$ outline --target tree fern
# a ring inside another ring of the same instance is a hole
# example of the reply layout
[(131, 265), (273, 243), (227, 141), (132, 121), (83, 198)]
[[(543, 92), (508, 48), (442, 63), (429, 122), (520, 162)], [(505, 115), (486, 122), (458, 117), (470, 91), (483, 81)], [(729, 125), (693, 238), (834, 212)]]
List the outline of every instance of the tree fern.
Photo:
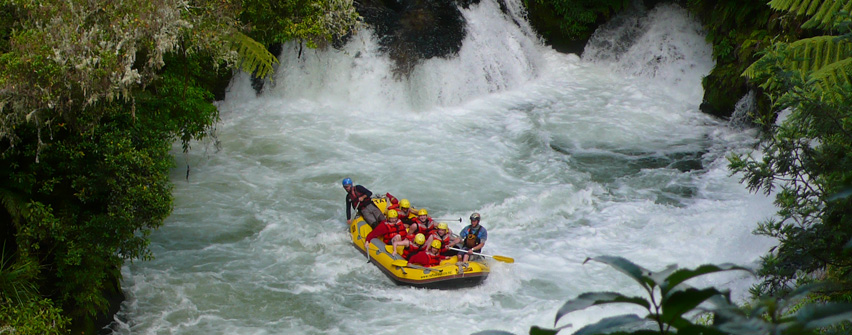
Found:
[(836, 62), (852, 56), (852, 43), (834, 36), (819, 36), (817, 37), (802, 39), (791, 43), (789, 47), (790, 55), (789, 60), (791, 67), (807, 73), (808, 72), (817, 71), (824, 67)]
[(852, 77), (850, 77), (850, 73), (852, 73), (852, 58), (846, 58), (823, 67), (811, 75), (812, 83), (818, 86), (823, 93), (823, 99), (830, 99), (834, 100), (839, 97), (840, 92), (837, 92), (838, 88), (849, 87), (846, 85), (852, 85)]
[[(802, 39), (789, 44), (776, 43), (775, 48), (784, 47), (786, 54), (786, 58), (781, 65), (788, 68), (800, 71), (804, 73), (814, 72), (835, 62), (848, 58), (852, 55), (852, 42), (832, 36), (819, 36), (817, 37)], [(758, 69), (761, 65), (759, 61), (754, 63), (742, 74), (749, 78), (756, 78)]]
[(790, 12), (799, 15), (804, 15), (811, 16), (810, 20), (803, 25), (803, 28), (812, 28), (816, 27), (829, 28), (834, 27), (841, 19), (835, 14), (843, 12), (849, 13), (852, 9), (852, 0), (773, 0), (768, 3), (773, 9)]
[[(820, 36), (798, 40), (789, 44), (779, 42), (774, 44), (772, 56), (765, 55), (746, 69), (742, 75), (748, 78), (762, 80), (761, 87), (771, 90), (782, 88), (777, 86), (778, 83), (771, 80), (765, 80), (768, 73), (781, 69), (785, 71), (796, 71), (809, 78), (810, 84), (819, 86), (823, 94), (823, 99), (835, 97), (831, 92), (850, 83), (850, 57), (852, 57), (852, 43), (848, 37), (839, 36)], [(769, 3), (772, 8), (797, 14), (811, 16), (810, 20), (805, 23), (802, 27), (842, 28), (841, 22), (847, 22), (849, 18), (849, 12), (852, 8), (852, 0), (773, 0)], [(779, 59), (778, 55), (784, 56)]]
[(240, 66), (242, 70), (259, 78), (265, 78), (273, 73), (274, 70), (273, 65), (278, 63), (276, 56), (272, 54), (260, 43), (248, 36), (235, 30), (228, 38), (232, 44), (232, 48), (240, 55)]

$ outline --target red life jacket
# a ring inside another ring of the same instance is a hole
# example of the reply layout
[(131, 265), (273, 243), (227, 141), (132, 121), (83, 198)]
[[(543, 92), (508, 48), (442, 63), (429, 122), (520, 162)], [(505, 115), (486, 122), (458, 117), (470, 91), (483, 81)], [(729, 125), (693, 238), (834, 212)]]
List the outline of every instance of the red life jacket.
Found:
[(418, 245), (411, 239), (408, 246), (403, 251), (402, 257), (407, 260), (412, 256), (417, 253), (426, 249), (425, 242), (424, 245)]
[(451, 234), (447, 233), (442, 237), (437, 233), (437, 229), (433, 231), (431, 235), (433, 238), (441, 241), (441, 248), (439, 252), (440, 253), (444, 253), (448, 250), (449, 244), (451, 240)]
[(440, 265), (441, 262), (443, 258), (440, 254), (436, 255), (432, 255), (428, 253), (425, 254), (429, 257), (429, 265), (427, 266), (435, 266)]
[(428, 218), (425, 222), (421, 222), (418, 216), (415, 220), (420, 226), (419, 232), (423, 233), (427, 236), (431, 234), (436, 230), (437, 230), (437, 226), (434, 222), (432, 218)]
[(395, 236), (400, 235), (405, 236), (405, 227), (398, 220), (396, 224), (391, 224), (390, 222), (384, 221), (387, 226), (388, 233), (383, 236), (383, 240), (385, 244), (389, 244)]

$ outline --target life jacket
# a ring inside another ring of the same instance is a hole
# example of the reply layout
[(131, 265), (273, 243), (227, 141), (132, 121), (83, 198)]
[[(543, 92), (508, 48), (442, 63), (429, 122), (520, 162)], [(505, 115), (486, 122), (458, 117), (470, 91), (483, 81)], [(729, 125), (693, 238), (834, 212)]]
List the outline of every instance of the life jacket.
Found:
[(388, 245), (394, 237), (400, 235), (405, 236), (405, 227), (398, 220), (396, 224), (391, 224), (390, 222), (384, 221), (384, 222), (388, 227), (388, 232), (383, 237), (383, 242)]
[(440, 265), (441, 262), (443, 258), (440, 254), (434, 255), (432, 255), (427, 252), (428, 253), (426, 253), (429, 259), (429, 265), (427, 266), (433, 266)]
[(408, 247), (405, 248), (403, 252), (402, 257), (407, 260), (412, 256), (417, 253), (426, 249), (425, 243), (422, 245), (418, 245), (414, 243), (413, 238), (412, 238), (409, 243)]
[(362, 193), (357, 190), (357, 187), (351, 187), (351, 191), (348, 195), (353, 208), (360, 211), (372, 203), (372, 201), (369, 196), (359, 203), (359, 198), (364, 195), (367, 195), (364, 193)]
[(418, 232), (422, 233), (426, 236), (428, 236), (432, 234), (436, 229), (436, 225), (432, 219), (428, 218), (425, 222), (421, 222), (419, 218), (420, 217), (418, 217), (414, 219), (417, 224), (418, 222)]
[(450, 233), (445, 234), (442, 238), (437, 232), (437, 230), (436, 230), (431, 233), (433, 238), (438, 240), (441, 241), (441, 248), (438, 253), (444, 253), (448, 251), (450, 246), (449, 245), (450, 242), (452, 237)]
[(481, 242), (479, 236), (478, 238), (478, 233), (481, 229), (481, 225), (476, 226), (476, 231), (473, 231), (473, 229), (468, 229), (468, 233), (465, 238), (464, 243), (465, 247), (469, 248), (473, 248)]

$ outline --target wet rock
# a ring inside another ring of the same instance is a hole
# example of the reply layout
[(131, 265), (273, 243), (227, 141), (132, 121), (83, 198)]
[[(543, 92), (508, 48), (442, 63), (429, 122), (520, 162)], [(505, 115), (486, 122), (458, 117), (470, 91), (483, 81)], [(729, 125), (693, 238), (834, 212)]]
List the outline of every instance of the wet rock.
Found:
[(407, 76), (421, 61), (435, 57), (451, 57), (457, 54), (466, 35), (465, 22), (459, 6), (469, 6), (474, 0), (462, 0), (458, 2), (449, 0), (368, 0), (356, 3), (356, 8), (367, 24), (371, 26), (379, 42), (381, 51), (387, 53), (395, 64), (394, 71), (396, 76)]

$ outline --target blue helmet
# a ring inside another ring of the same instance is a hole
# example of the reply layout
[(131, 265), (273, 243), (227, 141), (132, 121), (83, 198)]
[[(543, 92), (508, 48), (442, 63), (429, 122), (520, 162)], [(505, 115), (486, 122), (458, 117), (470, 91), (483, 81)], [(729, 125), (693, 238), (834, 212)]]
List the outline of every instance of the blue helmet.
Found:
[(344, 180), (343, 178), (342, 185), (345, 186), (351, 186), (353, 183), (351, 179), (349, 178), (345, 178)]

